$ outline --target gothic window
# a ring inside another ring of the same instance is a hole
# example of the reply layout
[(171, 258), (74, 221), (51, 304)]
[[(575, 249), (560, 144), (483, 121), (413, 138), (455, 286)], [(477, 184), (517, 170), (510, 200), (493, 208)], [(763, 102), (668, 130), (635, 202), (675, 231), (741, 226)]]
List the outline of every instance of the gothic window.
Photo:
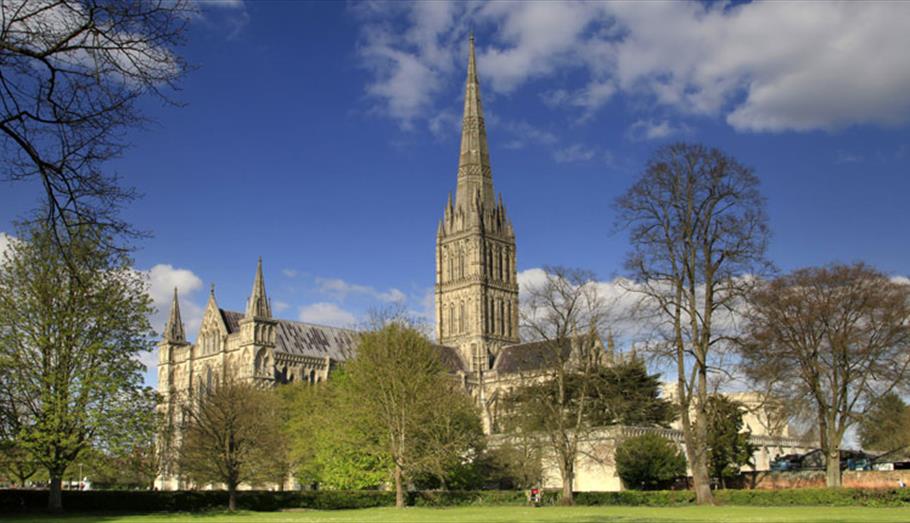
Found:
[(503, 277), (503, 253), (501, 249), (502, 248), (497, 248), (498, 262), (498, 273), (499, 279), (501, 282), (504, 278)]
[(463, 279), (465, 275), (465, 255), (464, 251), (460, 251), (459, 262), (459, 276), (462, 280)]
[(309, 374), (309, 381), (311, 384), (316, 383), (316, 375), (315, 370), (311, 370)]
[(501, 299), (498, 303), (498, 308), (499, 328), (498, 330), (500, 335), (504, 335), (504, 325), (505, 321), (504, 314), (504, 305)]
[(505, 272), (504, 278), (506, 282), (510, 282), (511, 268), (511, 254), (510, 249), (507, 248), (505, 251), (505, 267), (504, 274)]
[(211, 367), (207, 367), (206, 372), (206, 386), (207, 390), (211, 390), (213, 386), (213, 373)]
[(455, 331), (456, 321), (454, 304), (450, 303), (449, 306), (449, 333), (454, 335)]
[(453, 261), (452, 257), (448, 257), (448, 281), (452, 281), (453, 279)]
[(506, 316), (507, 334), (508, 338), (512, 336), (512, 313), (511, 300), (506, 303)]
[(254, 363), (254, 375), (268, 375), (268, 368), (267, 370), (268, 363), (268, 359), (266, 350), (262, 348), (256, 355)]
[(458, 330), (459, 333), (465, 333), (465, 307), (464, 302), (461, 302), (459, 306)]
[(495, 304), (494, 299), (490, 296), (488, 307), (489, 326), (488, 333), (493, 334), (495, 327)]

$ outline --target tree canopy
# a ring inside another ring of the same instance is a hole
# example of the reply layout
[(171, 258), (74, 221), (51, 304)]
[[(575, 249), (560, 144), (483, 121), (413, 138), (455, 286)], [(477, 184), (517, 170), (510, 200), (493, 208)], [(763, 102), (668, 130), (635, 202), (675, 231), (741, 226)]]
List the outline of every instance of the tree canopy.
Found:
[(65, 470), (84, 450), (94, 445), (115, 445), (130, 438), (147, 419), (141, 413), (148, 410), (148, 394), (141, 388), (143, 365), (138, 358), (151, 348), (152, 332), (147, 318), (152, 309), (145, 278), (132, 269), (132, 261), (121, 252), (110, 248), (98, 230), (85, 227), (66, 237), (66, 257), (58, 247), (58, 237), (53, 231), (38, 225), (21, 230), (0, 264), (0, 412), (7, 433), (14, 437), (17, 447), (26, 452), (47, 471), (51, 481), (50, 509), (61, 509), (60, 484)]

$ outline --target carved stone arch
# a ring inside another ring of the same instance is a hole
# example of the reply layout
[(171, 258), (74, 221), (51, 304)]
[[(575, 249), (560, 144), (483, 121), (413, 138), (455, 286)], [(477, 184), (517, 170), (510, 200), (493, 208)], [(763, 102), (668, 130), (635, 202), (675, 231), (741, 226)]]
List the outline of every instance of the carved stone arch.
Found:
[(266, 348), (262, 348), (256, 353), (253, 370), (254, 375), (259, 376), (268, 376), (270, 364), (268, 352)]

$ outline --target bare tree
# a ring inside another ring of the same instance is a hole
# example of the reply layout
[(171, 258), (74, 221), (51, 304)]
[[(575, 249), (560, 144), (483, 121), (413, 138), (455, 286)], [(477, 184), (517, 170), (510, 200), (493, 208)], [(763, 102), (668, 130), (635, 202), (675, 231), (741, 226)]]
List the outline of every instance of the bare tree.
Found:
[(606, 308), (593, 273), (584, 270), (560, 267), (545, 267), (545, 280), (524, 289), (524, 302), (520, 310), (521, 326), (527, 339), (536, 340), (535, 345), (526, 348), (523, 355), (529, 361), (521, 363), (520, 384), (505, 400), (507, 405), (505, 417), (506, 429), (519, 437), (535, 434), (557, 463), (562, 480), (562, 503), (572, 504), (575, 468), (581, 445), (595, 428), (592, 417), (600, 369), (607, 355), (599, 336), (606, 320)]
[(840, 448), (845, 432), (865, 415), (878, 399), (898, 386), (905, 386), (910, 362), (910, 286), (891, 281), (887, 276), (863, 264), (802, 269), (775, 279), (760, 287), (750, 297), (748, 335), (741, 347), (743, 369), (749, 377), (775, 391), (776, 396), (797, 402), (808, 397), (815, 418), (820, 443), (827, 460), (827, 485), (841, 486)]
[(142, 96), (151, 92), (168, 102), (167, 93), (187, 68), (183, 60), (175, 53), (193, 8), (188, 0), (0, 0), (0, 144), (7, 176), (14, 180), (39, 180), (45, 196), (45, 219), (59, 236), (87, 226), (101, 226), (108, 229), (108, 239), (136, 232), (117, 216), (120, 206), (135, 197), (133, 190), (122, 187), (116, 177), (102, 171), (103, 162), (120, 154), (126, 146), (125, 130), (145, 121), (135, 102)]
[(729, 316), (741, 302), (754, 276), (766, 267), (764, 259), (768, 234), (763, 199), (758, 190), (758, 180), (749, 169), (718, 150), (690, 144), (674, 144), (659, 149), (631, 188), (617, 200), (618, 225), (629, 228), (631, 247), (626, 264), (634, 283), (628, 288), (641, 294), (646, 305), (654, 310), (664, 343), (651, 344), (658, 354), (673, 363), (677, 377), (676, 397), (698, 503), (713, 503), (708, 473), (707, 432), (707, 404), (709, 396), (709, 373), (718, 369), (711, 366), (719, 350), (731, 333), (720, 320), (730, 320)]
[(279, 470), (287, 460), (281, 455), (285, 450), (281, 429), (281, 418), (278, 409), (278, 399), (271, 391), (263, 389), (251, 383), (224, 376), (210, 388), (196, 391), (197, 397), (185, 404), (184, 413), (186, 420), (180, 430), (179, 473), (198, 485), (223, 484), (229, 493), (229, 510), (236, 510), (236, 490), (241, 483), (262, 484), (286, 479), (288, 469)]

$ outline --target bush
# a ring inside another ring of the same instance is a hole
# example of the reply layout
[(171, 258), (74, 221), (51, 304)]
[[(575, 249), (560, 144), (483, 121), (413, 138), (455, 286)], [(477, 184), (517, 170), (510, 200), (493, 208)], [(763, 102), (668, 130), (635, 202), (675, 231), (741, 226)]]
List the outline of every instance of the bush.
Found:
[[(467, 506), (522, 506), (528, 504), (527, 491), (503, 490), (476, 490), (474, 491), (422, 491), (410, 493), (408, 504), (413, 506), (436, 507)], [(544, 491), (542, 498), (542, 505), (555, 505), (559, 497), (557, 491)]]
[(669, 440), (659, 435), (647, 433), (643, 435), (629, 438), (623, 441), (618, 445), (615, 456), (617, 472), (626, 486), (631, 489), (650, 490), (665, 488), (677, 478), (686, 475), (686, 463), (685, 458), (675, 444)]
[[(227, 502), (227, 493), (223, 491), (63, 491), (64, 510), (72, 512), (124, 512), (139, 513), (162, 512), (191, 512), (223, 509)], [(891, 507), (910, 506), (910, 489), (790, 489), (786, 490), (724, 490), (714, 492), (719, 504), (761, 506), (846, 506)], [(390, 491), (323, 491), (284, 492), (264, 491), (238, 491), (237, 508), (256, 511), (272, 511), (291, 508), (305, 508), (321, 510), (352, 509), (394, 506), (395, 494)], [(426, 507), (482, 506), (524, 506), (527, 500), (525, 491), (431, 491), (411, 492), (408, 497), (408, 505)], [(575, 504), (582, 506), (636, 506), (669, 507), (695, 504), (694, 491), (665, 491), (580, 492), (575, 494)], [(16, 512), (45, 510), (48, 491), (22, 490), (0, 490), (0, 514)], [(559, 498), (559, 491), (545, 491), (543, 497), (543, 505), (556, 505)]]

